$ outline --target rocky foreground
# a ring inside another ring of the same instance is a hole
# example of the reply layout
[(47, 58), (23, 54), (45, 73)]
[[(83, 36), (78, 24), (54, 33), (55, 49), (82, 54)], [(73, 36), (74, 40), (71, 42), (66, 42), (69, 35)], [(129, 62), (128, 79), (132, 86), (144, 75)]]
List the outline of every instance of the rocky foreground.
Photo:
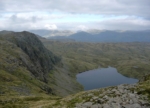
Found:
[[(148, 100), (148, 97), (144, 95), (138, 95), (136, 91), (132, 90), (136, 88), (136, 85), (120, 85), (116, 87), (112, 87), (108, 89), (96, 90), (91, 91), (90, 93), (86, 95), (86, 93), (83, 97), (86, 97), (87, 99), (80, 103), (76, 103), (75, 105), (75, 108), (150, 108), (150, 104)], [(78, 97), (81, 98), (83, 98), (82, 97)], [(104, 93), (101, 93), (102, 92)]]
[(149, 81), (150, 76), (148, 76), (138, 83), (134, 84), (127, 85), (129, 84), (124, 84), (112, 87), (110, 87), (98, 89), (87, 91), (81, 92), (77, 94), (69, 96), (58, 101), (54, 104), (48, 107), (51, 108), (150, 108), (150, 79)]

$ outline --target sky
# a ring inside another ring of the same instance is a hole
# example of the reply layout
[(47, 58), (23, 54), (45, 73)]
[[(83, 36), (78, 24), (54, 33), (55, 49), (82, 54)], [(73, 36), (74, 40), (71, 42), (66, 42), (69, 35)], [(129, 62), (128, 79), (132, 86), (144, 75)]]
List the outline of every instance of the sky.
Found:
[(12, 30), (16, 31), (29, 30), (39, 29), (56, 30), (75, 30), (73, 31), (82, 30), (96, 29), (105, 30), (149, 30), (150, 26), (150, 0), (0, 0), (0, 30)]

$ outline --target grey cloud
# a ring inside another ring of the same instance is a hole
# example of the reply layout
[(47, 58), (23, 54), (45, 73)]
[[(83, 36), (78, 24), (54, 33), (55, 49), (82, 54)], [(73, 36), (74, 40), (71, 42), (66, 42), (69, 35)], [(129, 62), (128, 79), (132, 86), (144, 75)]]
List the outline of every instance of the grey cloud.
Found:
[[(130, 16), (130, 18), (122, 19), (114, 19), (106, 20), (98, 22), (76, 23), (67, 23), (61, 22), (56, 24), (59, 29), (67, 29), (74, 30), (81, 25), (83, 25), (88, 28), (105, 29), (149, 29), (150, 27), (150, 11), (149, 13), (150, 7), (150, 0), (91, 0), (61, 0), (0, 0), (0, 17), (4, 17), (3, 18), (4, 21), (0, 20), (1, 26), (0, 24), (0, 29), (15, 29), (22, 30), (44, 26), (46, 21), (50, 19), (56, 19), (63, 18), (63, 16), (51, 15), (52, 11), (65, 13), (78, 14), (98, 14), (103, 15), (108, 17), (112, 15), (116, 16), (121, 15), (125, 15)], [(47, 12), (49, 16), (40, 15), (38, 15), (38, 12)], [(2, 14), (5, 13), (11, 13), (11, 15), (6, 16)], [(138, 20), (139, 16), (143, 20)], [(136, 16), (135, 20), (134, 17), (132, 20), (132, 16)], [(30, 16), (25, 16), (28, 15)]]
[(150, 21), (148, 20), (144, 20), (130, 19), (127, 18), (123, 19), (116, 19), (112, 20), (114, 19), (99, 22), (95, 23), (93, 23), (93, 26), (103, 29), (108, 28), (106, 29), (115, 30), (148, 30), (150, 27)]
[(18, 18), (17, 17), (16, 15), (13, 15), (9, 18), (13, 21), (16, 22)]
[(40, 20), (41, 20), (43, 19), (35, 16), (32, 16), (31, 19), (32, 22), (35, 23)]
[(82, 25), (88, 28), (89, 29), (101, 29), (116, 30), (148, 30), (150, 27), (150, 21), (148, 20), (143, 20), (137, 19), (133, 17), (132, 19), (128, 18), (118, 19), (111, 19), (98, 22), (94, 22), (82, 23), (69, 23), (57, 24), (58, 28), (64, 29), (75, 30), (79, 30), (79, 28), (77, 28), (81, 25)]
[(80, 13), (99, 14), (122, 15), (126, 14), (127, 15), (135, 15), (143, 17), (150, 17), (149, 11), (150, 9), (150, 0), (91, 0), (82, 0), (84, 1), (78, 0), (37, 0), (16, 0), (14, 1), (10, 0), (6, 0), (2, 3), (5, 5), (5, 11), (16, 11), (20, 12), (27, 11), (50, 11), (50, 12), (55, 10), (57, 11), (61, 11), (73, 13)]
[(9, 17), (11, 18), (7, 19), (10, 20), (14, 23), (15, 22), (16, 23), (29, 22), (35, 23), (40, 20), (42, 20), (42, 18), (40, 18), (37, 16), (31, 16), (27, 18), (21, 17), (19, 17), (15, 14)]
[(4, 5), (1, 0), (0, 3), (0, 12), (4, 11), (5, 10)]

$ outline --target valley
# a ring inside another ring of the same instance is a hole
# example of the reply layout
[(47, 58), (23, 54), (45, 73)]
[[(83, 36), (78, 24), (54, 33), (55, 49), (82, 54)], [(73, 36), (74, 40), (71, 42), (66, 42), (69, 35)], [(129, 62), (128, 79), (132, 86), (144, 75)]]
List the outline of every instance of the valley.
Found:
[[(1, 31), (0, 34), (0, 92), (0, 107), (5, 108), (22, 108), (27, 107), (31, 108), (44, 107), (52, 108), (53, 106), (57, 108), (62, 106), (71, 108), (75, 107), (75, 104), (80, 102), (84, 103), (89, 102), (89, 97), (84, 97), (85, 94), (90, 94), (91, 91), (83, 92), (83, 86), (78, 83), (75, 76), (79, 73), (89, 70), (111, 66), (117, 69), (117, 71), (123, 75), (128, 77), (140, 79), (144, 76), (150, 73), (150, 43), (146, 42), (136, 42), (114, 43), (97, 43), (83, 42), (65, 41), (51, 40), (40, 37), (38, 37), (34, 34), (26, 31), (20, 32), (5, 31)], [(140, 95), (140, 94), (148, 96), (144, 102), (149, 101), (149, 78), (147, 75), (143, 80), (134, 87), (130, 89), (127, 93), (131, 93), (133, 89)], [(81, 97), (75, 97), (80, 93)], [(96, 90), (91, 93), (97, 94)], [(97, 103), (92, 100), (93, 105)], [(117, 88), (115, 86), (111, 88)], [(111, 89), (110, 87), (105, 89)]]
[(106, 67), (110, 66), (115, 67), (118, 71), (120, 73), (124, 75), (125, 76), (135, 78), (141, 78), (144, 74), (149, 74), (150, 70), (150, 43), (137, 42), (117, 43), (102, 43), (76, 42), (63, 42), (59, 41), (47, 40), (42, 38), (41, 40), (45, 46), (47, 48), (53, 52), (55, 54), (59, 56), (65, 61), (65, 65), (68, 66), (72, 75), (77, 73), (102, 67)]
[(150, 10), (150, 0), (70, 0), (0, 0), (0, 108), (150, 108)]

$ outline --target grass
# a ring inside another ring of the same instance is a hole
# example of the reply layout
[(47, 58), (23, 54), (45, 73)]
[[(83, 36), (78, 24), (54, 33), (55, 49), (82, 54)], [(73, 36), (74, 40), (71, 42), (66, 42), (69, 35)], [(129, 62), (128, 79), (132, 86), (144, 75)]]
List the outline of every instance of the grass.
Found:
[(3, 39), (0, 39), (0, 55), (1, 53), (0, 60), (0, 108), (24, 108), (35, 107), (39, 105), (38, 102), (42, 105), (51, 103), (49, 101), (57, 100), (55, 96), (50, 95), (52, 94), (48, 94), (46, 90), (43, 89), (51, 88), (50, 86), (32, 75), (25, 65), (24, 66), (21, 60), (21, 56), (24, 60), (24, 61), (28, 62), (30, 66), (30, 61), (27, 55), (18, 47), (14, 44), (10, 42)]
[(2, 98), (1, 96), (0, 101), (0, 107), (3, 108), (36, 108), (42, 106), (47, 106), (54, 103), (55, 102), (60, 99), (60, 97), (54, 96), (50, 95), (52, 96), (40, 96), (36, 95), (38, 96), (17, 96), (19, 97), (15, 96), (15, 97), (10, 96), (9, 99), (5, 97)]
[(147, 95), (149, 99), (150, 102), (150, 75), (146, 75), (143, 79), (140, 80), (137, 91), (138, 91), (138, 95), (139, 94)]
[[(34, 77), (29, 71), (26, 66), (23, 65), (20, 59), (20, 55), (21, 56), (30, 63), (25, 53), (15, 45), (7, 41), (0, 39), (0, 46), (1, 44), (0, 52), (1, 56), (0, 57), (0, 107), (5, 108), (10, 108), (33, 107), (31, 108), (38, 107), (50, 106), (54, 105), (57, 106), (62, 105), (65, 100), (61, 101), (60, 97), (57, 97), (47, 93), (48, 88), (52, 88), (52, 91), (55, 91), (55, 94), (63, 96), (81, 91), (83, 87), (77, 83), (75, 77), (77, 73), (101, 67), (113, 66), (121, 73), (126, 76), (137, 78), (141, 78), (145, 74), (150, 73), (150, 43), (87, 43), (73, 42), (69, 42), (49, 41), (43, 42), (47, 48), (62, 58), (62, 61), (58, 64), (54, 68), (48, 75), (49, 79), (47, 83), (45, 83)], [(80, 98), (77, 93), (76, 97), (66, 102), (68, 102), (65, 106), (72, 107), (77, 103), (83, 101), (87, 101), (91, 98), (85, 96)], [(139, 88), (145, 88), (143, 89), (139, 89), (138, 94), (145, 94), (149, 96), (150, 85), (149, 81), (145, 80), (145, 82), (139, 84)], [(95, 92), (96, 96), (100, 92)]]
[(130, 43), (92, 43), (72, 42), (66, 42), (56, 41), (46, 40), (42, 40), (45, 46), (54, 53), (60, 57), (61, 55), (65, 62), (63, 64), (67, 66), (69, 70), (70, 71), (71, 71), (73, 75), (79, 73), (77, 72), (82, 72), (100, 67), (106, 67), (111, 66), (117, 68), (118, 72), (126, 76), (140, 79), (143, 75), (150, 73), (150, 54), (149, 56), (150, 50), (150, 43), (140, 43), (136, 42)]

